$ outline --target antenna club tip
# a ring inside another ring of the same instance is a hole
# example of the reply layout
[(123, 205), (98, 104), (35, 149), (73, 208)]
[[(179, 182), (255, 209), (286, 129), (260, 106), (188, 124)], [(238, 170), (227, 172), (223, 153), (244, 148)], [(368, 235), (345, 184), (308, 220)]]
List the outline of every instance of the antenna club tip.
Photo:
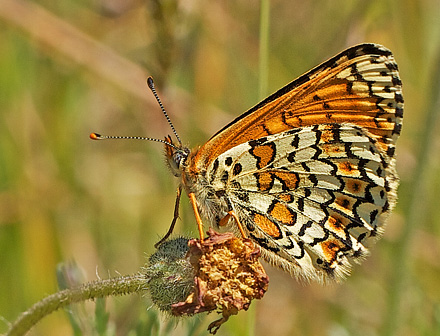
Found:
[(95, 140), (99, 140), (101, 137), (101, 135), (97, 133), (92, 133), (89, 135), (90, 139)]
[(154, 82), (152, 77), (150, 75), (147, 79), (147, 84), (150, 89), (154, 88)]

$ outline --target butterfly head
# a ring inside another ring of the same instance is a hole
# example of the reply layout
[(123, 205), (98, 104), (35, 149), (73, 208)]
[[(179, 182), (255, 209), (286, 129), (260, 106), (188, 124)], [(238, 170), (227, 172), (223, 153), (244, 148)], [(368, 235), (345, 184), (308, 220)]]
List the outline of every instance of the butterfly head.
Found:
[(165, 152), (167, 160), (168, 165), (170, 168), (174, 176), (179, 177), (181, 176), (182, 172), (186, 166), (187, 159), (190, 153), (189, 148), (182, 146), (181, 143), (174, 143), (169, 135), (165, 139)]

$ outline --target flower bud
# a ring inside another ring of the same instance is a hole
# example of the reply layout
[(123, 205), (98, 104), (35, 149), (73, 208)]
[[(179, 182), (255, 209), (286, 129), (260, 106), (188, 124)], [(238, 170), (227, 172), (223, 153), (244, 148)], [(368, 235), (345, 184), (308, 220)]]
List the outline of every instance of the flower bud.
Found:
[(189, 238), (180, 237), (163, 242), (158, 248), (156, 252), (150, 256), (147, 266), (143, 270), (149, 278), (148, 287), (152, 302), (163, 312), (171, 313), (171, 305), (177, 302), (183, 301), (194, 290), (194, 284), (195, 270), (186, 256), (189, 249), (188, 244)]

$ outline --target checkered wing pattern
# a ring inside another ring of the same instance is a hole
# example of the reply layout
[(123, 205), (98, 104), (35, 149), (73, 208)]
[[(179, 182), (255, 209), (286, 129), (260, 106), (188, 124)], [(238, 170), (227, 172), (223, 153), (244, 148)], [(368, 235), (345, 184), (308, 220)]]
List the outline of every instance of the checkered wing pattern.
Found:
[(397, 186), (397, 177), (388, 157), (377, 147), (377, 141), (362, 128), (351, 124), (323, 124), (295, 129), (242, 144), (231, 149), (219, 156), (209, 169), (208, 177), (216, 190), (224, 190), (229, 200), (249, 235), (262, 248), (266, 259), (300, 277), (320, 280), (341, 278), (349, 272), (351, 262), (360, 260), (367, 255), (369, 243), (381, 232), (381, 228), (395, 201), (395, 190)]
[(382, 46), (371, 44), (362, 44), (346, 50), (308, 72), (273, 94), (226, 126), (190, 156), (187, 176), (198, 176), (188, 187), (195, 192), (200, 210), (214, 225), (228, 211), (235, 211), (247, 234), (263, 249), (263, 256), (270, 262), (302, 278), (319, 280), (340, 279), (349, 272), (352, 262), (358, 262), (368, 254), (368, 246), (382, 230), (385, 220), (395, 204), (398, 179), (395, 169), (395, 143), (400, 133), (403, 115), (403, 99), (398, 69), (391, 52)]

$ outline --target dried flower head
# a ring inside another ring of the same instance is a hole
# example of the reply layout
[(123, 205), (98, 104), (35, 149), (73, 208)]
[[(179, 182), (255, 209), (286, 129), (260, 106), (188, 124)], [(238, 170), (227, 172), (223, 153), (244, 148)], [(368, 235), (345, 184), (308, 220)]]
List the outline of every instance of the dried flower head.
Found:
[(176, 316), (186, 316), (204, 312), (216, 310), (222, 314), (221, 318), (211, 323), (207, 329), (214, 335), (219, 327), (228, 320), (229, 316), (237, 314), (241, 310), (247, 310), (252, 300), (262, 298), (268, 287), (268, 277), (259, 261), (260, 251), (249, 239), (236, 238), (231, 232), (221, 234), (210, 229), (208, 233), (209, 237), (202, 241), (198, 239), (178, 238), (166, 241), (159, 246), (157, 251), (149, 258), (149, 262), (144, 271), (148, 279), (148, 288), (153, 302), (160, 310)]
[(211, 323), (207, 329), (214, 335), (219, 327), (228, 320), (229, 316), (237, 314), (241, 310), (247, 310), (252, 300), (262, 298), (268, 287), (268, 277), (259, 261), (260, 251), (249, 239), (241, 239), (228, 232), (220, 234), (210, 229), (208, 233), (209, 237), (203, 241), (194, 239), (189, 241), (189, 248), (188, 257), (196, 272), (194, 280), (194, 290), (184, 301), (170, 305), (173, 315), (179, 316), (196, 314), (202, 312), (216, 310), (222, 314), (222, 318)]

